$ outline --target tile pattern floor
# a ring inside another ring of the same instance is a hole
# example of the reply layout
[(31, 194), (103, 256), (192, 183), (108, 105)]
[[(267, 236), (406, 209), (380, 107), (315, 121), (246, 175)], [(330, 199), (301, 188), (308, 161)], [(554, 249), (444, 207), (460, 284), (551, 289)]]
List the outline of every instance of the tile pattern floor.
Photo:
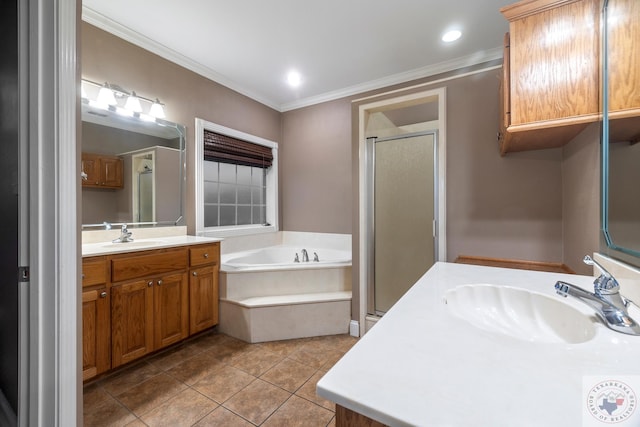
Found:
[(109, 426), (172, 426), (236, 426), (240, 427), (263, 426), (305, 426), (335, 426), (335, 408), (333, 403), (319, 397), (315, 392), (316, 383), (331, 366), (355, 343), (356, 339), (348, 335), (340, 335), (253, 344), (249, 344), (222, 334), (212, 332), (180, 345), (84, 387), (84, 425), (88, 427)]

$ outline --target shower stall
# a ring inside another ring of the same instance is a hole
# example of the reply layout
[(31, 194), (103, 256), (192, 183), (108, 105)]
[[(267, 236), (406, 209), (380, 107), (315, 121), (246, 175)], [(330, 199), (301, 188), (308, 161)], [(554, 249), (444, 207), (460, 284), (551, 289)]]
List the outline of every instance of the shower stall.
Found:
[(387, 312), (395, 303), (434, 263), (437, 258), (436, 224), (437, 200), (436, 171), (437, 147), (437, 131), (424, 131), (380, 138), (368, 138), (366, 147), (368, 184), (368, 229), (371, 237), (368, 250), (368, 313), (379, 316)]

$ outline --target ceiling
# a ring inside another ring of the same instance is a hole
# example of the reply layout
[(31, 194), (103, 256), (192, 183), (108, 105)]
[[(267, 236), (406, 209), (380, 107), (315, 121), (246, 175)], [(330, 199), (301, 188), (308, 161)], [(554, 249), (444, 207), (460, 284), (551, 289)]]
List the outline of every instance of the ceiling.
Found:
[[(280, 111), (285, 111), (499, 58), (502, 54), (502, 39), (509, 25), (499, 12), (500, 8), (514, 2), (510, 0), (328, 0), (317, 1), (289, 0), (246, 0), (242, 1), (200, 0), (179, 1), (171, 0), (83, 0), (83, 20), (164, 57), (215, 81)], [(452, 43), (441, 42), (441, 36), (447, 29), (461, 29), (463, 37)], [(285, 77), (290, 70), (297, 70), (302, 76), (302, 83), (296, 89), (289, 86)]]

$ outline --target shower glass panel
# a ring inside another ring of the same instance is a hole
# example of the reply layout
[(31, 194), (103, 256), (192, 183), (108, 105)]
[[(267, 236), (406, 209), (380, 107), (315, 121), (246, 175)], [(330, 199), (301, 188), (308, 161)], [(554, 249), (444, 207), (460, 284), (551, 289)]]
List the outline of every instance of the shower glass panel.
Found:
[(374, 313), (380, 315), (388, 311), (391, 307), (435, 262), (435, 251), (436, 243), (434, 237), (435, 201), (435, 132), (379, 139), (373, 145), (373, 222), (374, 236), (373, 265)]

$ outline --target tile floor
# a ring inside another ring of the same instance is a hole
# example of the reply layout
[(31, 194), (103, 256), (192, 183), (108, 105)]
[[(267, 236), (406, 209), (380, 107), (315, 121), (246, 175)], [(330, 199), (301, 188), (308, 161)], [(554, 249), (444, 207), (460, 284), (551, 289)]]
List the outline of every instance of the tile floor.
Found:
[(180, 345), (84, 387), (84, 423), (85, 427), (104, 426), (248, 426), (335, 426), (334, 404), (317, 396), (315, 392), (316, 383), (331, 366), (355, 343), (356, 339), (348, 335), (340, 335), (263, 343), (249, 344), (222, 334), (212, 332)]

